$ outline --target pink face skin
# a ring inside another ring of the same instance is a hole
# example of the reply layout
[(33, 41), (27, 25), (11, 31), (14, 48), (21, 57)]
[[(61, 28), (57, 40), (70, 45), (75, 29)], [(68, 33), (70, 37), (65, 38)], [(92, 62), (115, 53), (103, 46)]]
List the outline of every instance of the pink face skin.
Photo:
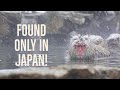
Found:
[(82, 57), (85, 51), (86, 47), (87, 46), (83, 43), (79, 43), (79, 42), (74, 45), (75, 52), (78, 57)]

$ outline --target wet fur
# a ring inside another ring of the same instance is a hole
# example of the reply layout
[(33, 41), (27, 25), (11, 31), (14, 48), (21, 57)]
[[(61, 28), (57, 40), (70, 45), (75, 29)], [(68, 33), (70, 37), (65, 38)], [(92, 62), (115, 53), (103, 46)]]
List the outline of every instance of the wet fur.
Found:
[[(92, 59), (102, 57), (106, 57), (110, 56), (110, 52), (106, 49), (108, 48), (106, 48), (101, 45), (97, 45), (92, 42), (89, 40), (85, 40), (81, 35), (77, 34), (75, 35), (73, 35), (70, 40), (69, 51), (68, 49), (67, 56), (67, 60), (75, 61), (78, 60), (94, 60)], [(82, 38), (83, 39), (82, 42), (85, 43), (86, 47), (82, 57), (81, 58), (77, 56), (74, 48), (74, 43), (75, 45), (74, 40), (76, 40), (73, 38), (76, 38), (77, 41), (78, 40)]]

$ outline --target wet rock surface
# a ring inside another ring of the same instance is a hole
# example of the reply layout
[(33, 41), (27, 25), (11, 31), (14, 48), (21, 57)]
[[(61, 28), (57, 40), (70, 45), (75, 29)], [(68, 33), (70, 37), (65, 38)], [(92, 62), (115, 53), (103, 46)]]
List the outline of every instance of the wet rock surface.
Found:
[(80, 65), (76, 64), (74, 65), (62, 65), (47, 67), (40, 67), (35, 68), (31, 67), (25, 68), (12, 69), (6, 70), (0, 70), (0, 79), (120, 79), (120, 68), (115, 68), (102, 66), (96, 65)]

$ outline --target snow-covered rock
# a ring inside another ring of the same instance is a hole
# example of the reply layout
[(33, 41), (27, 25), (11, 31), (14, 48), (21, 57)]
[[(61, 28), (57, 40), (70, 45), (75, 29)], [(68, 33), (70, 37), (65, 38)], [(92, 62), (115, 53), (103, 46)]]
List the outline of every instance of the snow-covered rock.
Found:
[(72, 65), (63, 65), (48, 67), (30, 68), (29, 67), (27, 68), (10, 69), (8, 70), (0, 70), (0, 79), (120, 79), (120, 68), (110, 67), (98, 65), (86, 65), (74, 64)]
[(113, 11), (107, 11), (108, 14), (115, 14), (115, 12)]

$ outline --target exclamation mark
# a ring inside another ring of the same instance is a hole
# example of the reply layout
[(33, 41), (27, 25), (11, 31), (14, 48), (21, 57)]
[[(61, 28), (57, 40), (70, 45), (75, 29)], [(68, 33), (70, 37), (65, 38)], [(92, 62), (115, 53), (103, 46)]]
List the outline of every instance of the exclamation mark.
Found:
[(39, 44), (39, 51), (43, 50), (40, 48), (42, 47), (41, 44), (41, 39), (38, 41), (40, 41)]
[(47, 54), (45, 54), (45, 66), (47, 66)]

